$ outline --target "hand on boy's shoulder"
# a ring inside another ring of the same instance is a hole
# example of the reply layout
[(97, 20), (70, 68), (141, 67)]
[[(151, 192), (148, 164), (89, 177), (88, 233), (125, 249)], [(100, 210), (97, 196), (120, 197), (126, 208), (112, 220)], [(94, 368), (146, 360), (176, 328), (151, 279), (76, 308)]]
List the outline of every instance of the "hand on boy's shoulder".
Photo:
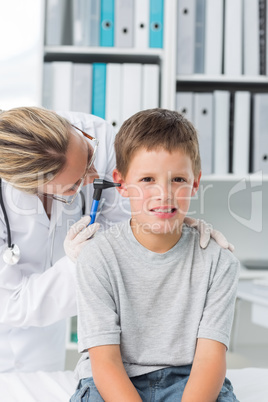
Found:
[(217, 230), (213, 229), (212, 225), (208, 223), (203, 220), (191, 218), (189, 217), (185, 217), (184, 222), (186, 225), (199, 231), (200, 237), (200, 247), (204, 249), (207, 247), (211, 239), (214, 239), (219, 246), (225, 249), (229, 249), (232, 253), (234, 250), (234, 246), (230, 243), (228, 241), (224, 235), (220, 232)]

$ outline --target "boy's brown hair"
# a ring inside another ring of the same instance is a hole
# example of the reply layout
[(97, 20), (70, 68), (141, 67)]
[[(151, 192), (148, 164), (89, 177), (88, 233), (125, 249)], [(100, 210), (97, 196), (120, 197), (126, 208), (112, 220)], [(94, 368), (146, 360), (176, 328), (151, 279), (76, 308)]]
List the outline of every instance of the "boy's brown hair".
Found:
[(154, 150), (161, 147), (170, 152), (176, 149), (181, 149), (191, 158), (194, 176), (197, 177), (201, 169), (201, 165), (198, 140), (197, 133), (193, 125), (180, 113), (166, 109), (156, 108), (141, 111), (135, 114), (124, 122), (115, 138), (116, 166), (119, 172), (125, 177), (127, 173), (132, 158), (138, 149), (144, 148), (149, 151)]

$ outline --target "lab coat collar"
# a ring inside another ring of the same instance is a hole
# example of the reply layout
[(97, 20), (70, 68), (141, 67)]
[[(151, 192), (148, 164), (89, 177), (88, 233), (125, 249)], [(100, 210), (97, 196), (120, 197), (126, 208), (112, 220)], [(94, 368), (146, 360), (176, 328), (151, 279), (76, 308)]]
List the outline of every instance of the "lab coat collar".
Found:
[(42, 224), (48, 227), (49, 225), (49, 220), (46, 214), (42, 203), (37, 196), (25, 193), (17, 189), (5, 181), (5, 201), (4, 201), (10, 212), (14, 213), (18, 215), (30, 218), (34, 216), (34, 219), (38, 221)]
[(64, 208), (64, 204), (53, 200), (52, 207), (51, 215), (51, 219), (49, 220), (44, 208), (43, 204), (37, 195), (33, 195), (25, 193), (15, 188), (11, 185), (5, 182), (5, 202), (8, 206), (11, 211), (16, 213), (16, 214), (30, 217), (34, 215), (34, 219), (43, 225), (49, 228), (49, 236), (53, 231), (62, 214)]
[(55, 229), (56, 226), (58, 221), (59, 221), (61, 216), (62, 216), (65, 205), (61, 202), (54, 200), (53, 199), (52, 205), (51, 216), (50, 220), (49, 235), (50, 236)]
[(53, 200), (52, 207), (50, 224), (49, 235), (54, 231), (56, 225), (60, 227), (61, 225), (65, 223), (68, 218), (71, 220), (75, 217), (77, 218), (81, 217), (82, 209), (82, 199), (80, 194), (75, 200), (73, 204), (69, 205), (68, 205), (56, 200)]

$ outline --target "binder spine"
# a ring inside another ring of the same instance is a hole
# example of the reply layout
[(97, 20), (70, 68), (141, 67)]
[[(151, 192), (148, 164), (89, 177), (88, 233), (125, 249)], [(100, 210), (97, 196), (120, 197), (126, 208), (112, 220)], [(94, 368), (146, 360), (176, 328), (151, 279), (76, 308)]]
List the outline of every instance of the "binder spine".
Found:
[(100, 45), (100, 0), (88, 0), (89, 2), (89, 13), (90, 17), (89, 26), (89, 46), (96, 46), (96, 47)]
[(93, 89), (92, 94), (92, 114), (102, 118), (105, 119), (106, 86), (106, 64), (104, 63), (93, 63), (93, 81), (92, 85)]
[(134, 45), (136, 49), (145, 49), (149, 47), (149, 0), (135, 0), (135, 5), (134, 32)]
[(149, 47), (152, 48), (163, 48), (163, 35), (164, 13), (164, 0), (150, 0), (150, 16), (149, 27), (150, 25), (149, 34)]
[(195, 0), (178, 0), (177, 17), (177, 74), (194, 74), (195, 43), (195, 23), (196, 19), (195, 17), (196, 11), (195, 4)]
[(60, 46), (64, 44), (64, 20), (66, 13), (66, 2), (63, 0), (46, 0), (46, 21), (45, 42), (47, 46)]
[(118, 63), (108, 63), (106, 71), (106, 103), (105, 118), (108, 122), (112, 124), (116, 132), (118, 131), (121, 125), (121, 108), (122, 96), (121, 92), (122, 72), (122, 65)]
[(267, 8), (266, 0), (259, 0), (259, 55), (260, 59), (259, 72), (260, 75), (266, 75), (267, 73), (267, 63), (266, 56), (267, 58), (266, 51), (266, 45), (267, 47), (266, 41), (268, 42), (266, 38), (267, 34), (267, 12), (266, 8)]
[(100, 28), (100, 46), (113, 47), (114, 45), (114, 0), (101, 0), (101, 7)]
[(129, 48), (134, 47), (134, 0), (115, 0), (115, 46), (122, 48), (124, 47)]
[(204, 73), (204, 64), (205, 42), (205, 15), (206, 1), (204, 0), (196, 0), (196, 13), (195, 36), (195, 67), (194, 69), (195, 73)]

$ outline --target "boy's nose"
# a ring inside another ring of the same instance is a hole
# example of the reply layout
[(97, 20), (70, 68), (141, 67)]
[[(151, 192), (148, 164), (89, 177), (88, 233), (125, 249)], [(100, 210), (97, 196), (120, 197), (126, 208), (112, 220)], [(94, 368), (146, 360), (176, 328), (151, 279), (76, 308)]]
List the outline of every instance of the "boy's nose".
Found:
[(171, 183), (165, 183), (159, 187), (159, 197), (161, 200), (162, 201), (167, 201), (172, 199), (172, 188)]

